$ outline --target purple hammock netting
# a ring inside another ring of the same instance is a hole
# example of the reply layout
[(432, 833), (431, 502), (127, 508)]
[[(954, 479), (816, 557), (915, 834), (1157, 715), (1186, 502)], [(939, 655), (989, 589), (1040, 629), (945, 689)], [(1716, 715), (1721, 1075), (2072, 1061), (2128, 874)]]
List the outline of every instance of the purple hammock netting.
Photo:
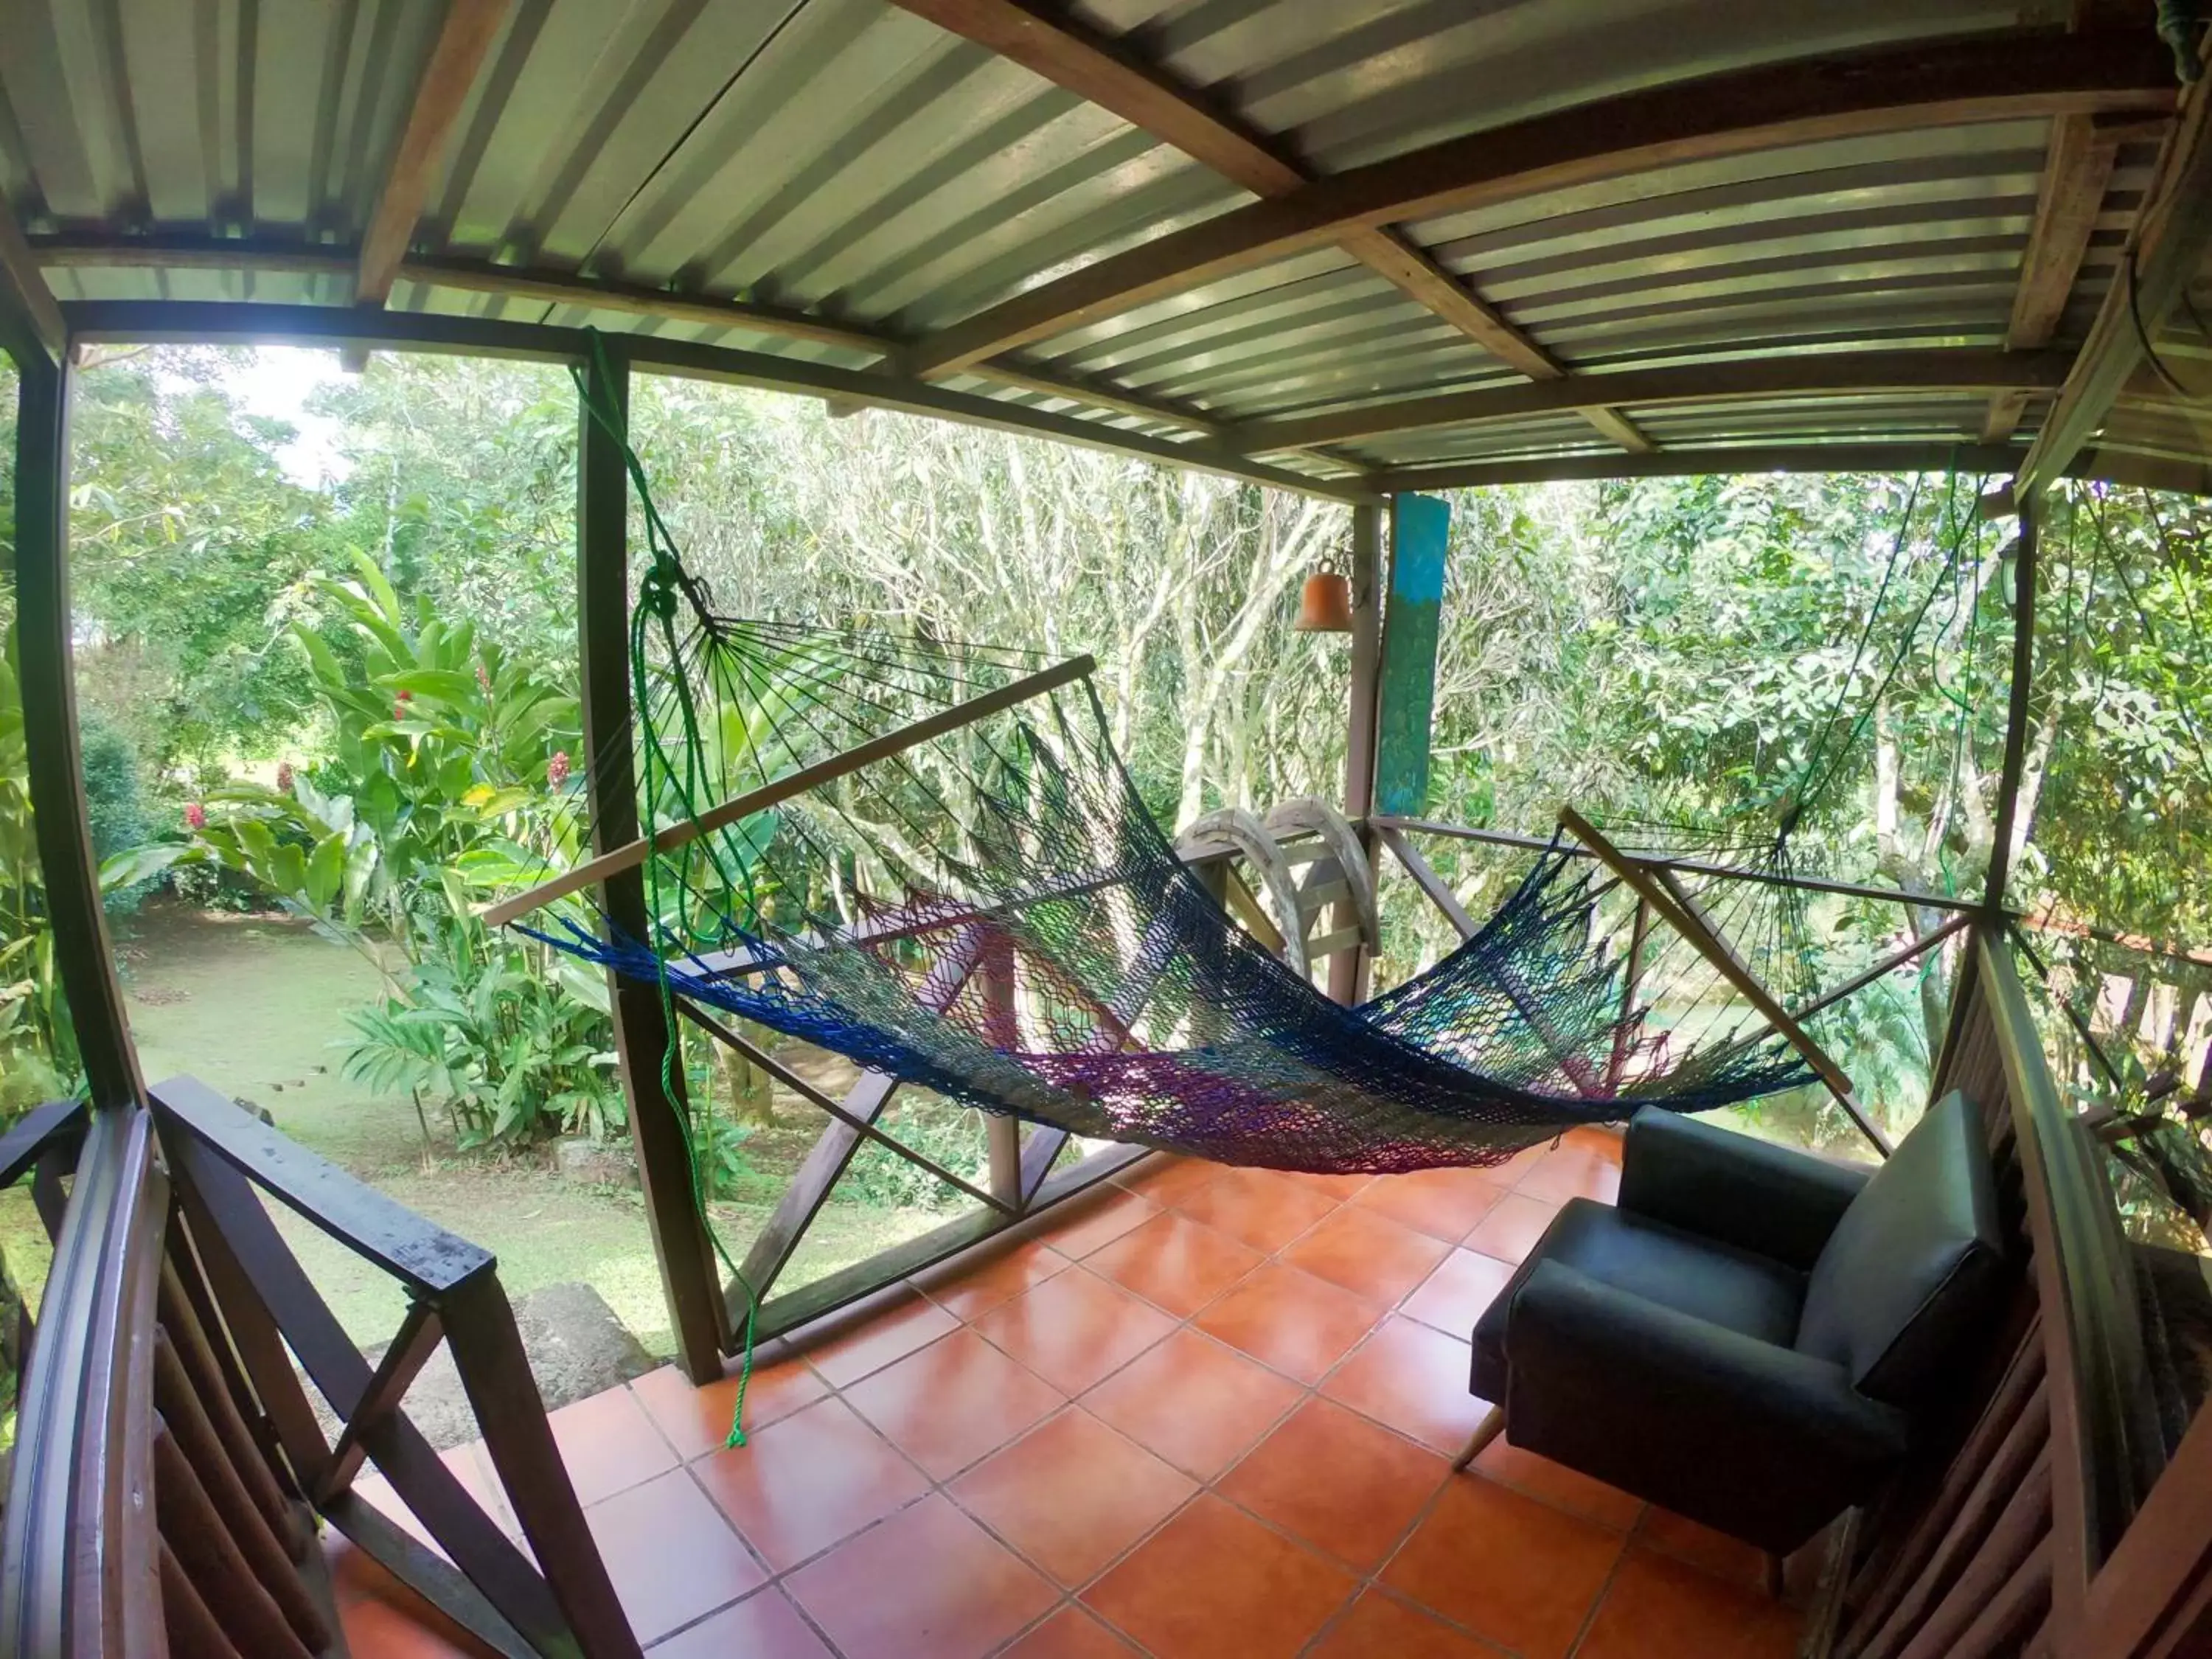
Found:
[[(642, 800), (657, 837), (709, 826), (644, 861), (650, 937), (623, 936), (582, 896), (536, 912), (527, 931), (563, 950), (982, 1109), (1095, 1137), (1245, 1164), (1318, 1172), (1389, 1171), (1498, 1161), (1576, 1125), (1621, 1121), (1647, 1103), (1698, 1112), (1806, 1083), (1813, 1073), (1678, 941), (1650, 936), (1632, 1008), (1622, 1011), (1630, 901), (1598, 865), (1556, 846), (1541, 854), (1477, 934), (1426, 971), (1354, 1008), (1337, 1005), (1244, 932), (1166, 841), (1125, 769), (1088, 677), (1079, 676), (903, 747), (881, 740), (1043, 671), (1028, 653), (725, 617), (676, 561), (649, 510), (656, 553), (635, 611), (633, 646)], [(1714, 908), (1745, 955), (1792, 984), (1787, 894), (1735, 883), (1729, 891), (1769, 894), (1764, 921)], [(873, 742), (878, 759), (731, 820), (726, 805)]]

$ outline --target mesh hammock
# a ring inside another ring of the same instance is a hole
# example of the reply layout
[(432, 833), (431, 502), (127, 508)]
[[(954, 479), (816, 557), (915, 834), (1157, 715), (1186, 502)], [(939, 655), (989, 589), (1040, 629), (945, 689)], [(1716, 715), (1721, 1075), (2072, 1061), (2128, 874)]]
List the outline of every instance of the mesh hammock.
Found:
[[(631, 849), (643, 866), (647, 935), (619, 931), (590, 902), (604, 859), (537, 891), (525, 929), (551, 945), (696, 1003), (743, 1018), (971, 1106), (1086, 1136), (1284, 1170), (1383, 1172), (1497, 1161), (1577, 1125), (1623, 1120), (1645, 1103), (1698, 1112), (1809, 1082), (1814, 1074), (1789, 1042), (1734, 999), (1693, 950), (1671, 952), (1703, 985), (1663, 970), (1670, 951), (1653, 939), (1633, 998), (1623, 999), (1628, 908), (1607, 870), (1554, 842), (1473, 937), (1428, 970), (1355, 1008), (1335, 1003), (1245, 932), (1162, 834), (1123, 766), (1087, 674), (1021, 651), (728, 617), (683, 565), (631, 453), (652, 554), (634, 609), (631, 641), (640, 778), (650, 841)], [(1795, 984), (1805, 964), (1784, 902), (1769, 902), (1765, 926), (1734, 927), (1737, 948)]]

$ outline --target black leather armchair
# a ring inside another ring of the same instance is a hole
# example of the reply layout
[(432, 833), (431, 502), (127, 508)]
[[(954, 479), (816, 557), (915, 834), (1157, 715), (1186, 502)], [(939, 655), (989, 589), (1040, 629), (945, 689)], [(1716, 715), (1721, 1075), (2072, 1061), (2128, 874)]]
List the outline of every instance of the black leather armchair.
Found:
[(1851, 1170), (1651, 1109), (1638, 1114), (1627, 1130), (1618, 1206), (1570, 1201), (1474, 1332), (1473, 1392), (1498, 1406), (1460, 1464), (1503, 1426), (1515, 1443), (1780, 1555), (1796, 1548), (1847, 1505), (1865, 1499), (1909, 1445), (1928, 1406), (1986, 1331), (2000, 1299), (2005, 1267), (1993, 1182), (1977, 1110), (1958, 1093), (1936, 1104), (1878, 1170)]

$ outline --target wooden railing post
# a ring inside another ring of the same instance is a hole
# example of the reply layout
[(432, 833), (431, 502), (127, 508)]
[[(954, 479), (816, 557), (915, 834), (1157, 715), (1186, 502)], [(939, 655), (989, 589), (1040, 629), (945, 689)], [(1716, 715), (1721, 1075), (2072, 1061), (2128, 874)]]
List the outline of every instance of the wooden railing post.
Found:
[[(586, 364), (585, 407), (580, 410), (577, 596), (581, 665), (583, 738), (594, 853), (603, 854), (635, 840), (640, 831), (633, 741), (627, 558), (627, 477), (623, 437), (592, 416), (593, 404), (627, 424), (628, 360), (611, 343)], [(609, 973), (617, 1055), (651, 1237), (674, 1332), (678, 1362), (696, 1384), (718, 1380), (728, 1333), (709, 1240), (695, 1193), (681, 1054), (655, 987)], [(616, 931), (639, 941), (651, 939), (642, 877), (635, 866), (608, 876), (603, 887), (605, 912)]]
[(19, 408), (16, 435), (15, 523), (19, 682), (40, 862), (48, 918), (77, 1048), (94, 1105), (115, 1108), (138, 1102), (143, 1090), (106, 934), (82, 788), (70, 638), (68, 558), (70, 371), (67, 363), (30, 354), (19, 360)]

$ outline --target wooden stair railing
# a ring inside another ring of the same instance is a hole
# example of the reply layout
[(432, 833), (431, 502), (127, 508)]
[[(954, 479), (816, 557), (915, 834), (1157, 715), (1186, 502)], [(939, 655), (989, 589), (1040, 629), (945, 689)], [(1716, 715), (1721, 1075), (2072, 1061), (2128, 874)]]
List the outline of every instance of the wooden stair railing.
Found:
[(1884, 1497), (1846, 1523), (1806, 1650), (1841, 1659), (2158, 1659), (2212, 1649), (2212, 1423), (2201, 1417), (2161, 1474), (2162, 1448), (2148, 1405), (2131, 1268), (2094, 1146), (2053, 1085), (2011, 954), (2002, 933), (1980, 925), (1960, 977), (1932, 1091), (1961, 1090), (1979, 1105), (1999, 1177), (2001, 1210), (2023, 1267), (2013, 1304), (1978, 1375), (1960, 1378), (1960, 1407), (1949, 1431)]
[[(0, 1188), (31, 1173), (33, 1197), (57, 1243), (26, 1369), (0, 1552), (0, 1653), (82, 1659), (340, 1659), (348, 1652), (318, 1534), (323, 1519), (498, 1653), (515, 1658), (637, 1659), (638, 1650), (559, 1456), (492, 1259), (307, 1153), (205, 1086), (180, 1078), (154, 1090), (152, 1109), (40, 1108), (0, 1139)], [(261, 1202), (264, 1192), (401, 1282), (410, 1300), (400, 1331), (376, 1367), (363, 1358), (309, 1283)], [(405, 1417), (400, 1400), (441, 1340), (449, 1344), (492, 1462), (532, 1555), (503, 1534)], [(364, 1460), (374, 1460), (436, 1548), (419, 1541), (351, 1491)], [(323, 1437), (293, 1356), (343, 1424), (335, 1446)]]

